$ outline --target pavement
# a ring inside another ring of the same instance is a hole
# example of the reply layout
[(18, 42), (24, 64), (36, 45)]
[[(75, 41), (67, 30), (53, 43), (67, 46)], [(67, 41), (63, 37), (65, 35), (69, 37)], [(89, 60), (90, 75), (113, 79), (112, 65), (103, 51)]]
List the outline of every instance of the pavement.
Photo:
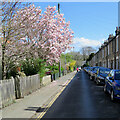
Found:
[(76, 73), (76, 71), (72, 72), (66, 75), (59, 78), (59, 79), (52, 82), (48, 85), (44, 87), (43, 87), (29, 95), (24, 97), (25, 98), (19, 99), (18, 99), (11, 105), (2, 109), (2, 118), (31, 118), (36, 114), (36, 110), (37, 111), (44, 106), (49, 103), (56, 94), (59, 93), (64, 86), (67, 85), (67, 84)]

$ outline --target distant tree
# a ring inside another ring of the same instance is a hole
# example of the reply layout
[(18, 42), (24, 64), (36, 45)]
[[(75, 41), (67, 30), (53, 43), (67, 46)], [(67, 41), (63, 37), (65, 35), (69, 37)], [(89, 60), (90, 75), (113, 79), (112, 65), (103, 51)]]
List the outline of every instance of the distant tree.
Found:
[(90, 61), (94, 56), (94, 53), (91, 53), (87, 59), (86, 61)]
[(65, 69), (67, 68), (65, 68), (67, 63), (71, 62), (73, 59), (72, 60), (73, 56), (71, 54), (67, 53), (65, 54), (61, 54), (61, 66)]
[(71, 58), (76, 61), (76, 66), (81, 66), (82, 64), (82, 54), (81, 56), (80, 52), (70, 52), (69, 55), (70, 53), (73, 57)]
[(81, 51), (81, 52), (83, 56), (83, 60), (85, 61), (90, 54), (95, 52), (96, 51), (93, 47), (89, 46), (85, 47), (83, 47)]

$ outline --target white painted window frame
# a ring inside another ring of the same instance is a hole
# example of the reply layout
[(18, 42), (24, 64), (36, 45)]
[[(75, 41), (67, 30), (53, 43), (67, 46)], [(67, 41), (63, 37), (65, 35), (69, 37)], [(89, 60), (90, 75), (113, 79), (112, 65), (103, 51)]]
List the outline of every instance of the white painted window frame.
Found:
[(109, 54), (109, 43), (108, 45), (108, 56)]
[(119, 47), (118, 44), (118, 34), (116, 37), (116, 51), (117, 53), (119, 48), (117, 47)]

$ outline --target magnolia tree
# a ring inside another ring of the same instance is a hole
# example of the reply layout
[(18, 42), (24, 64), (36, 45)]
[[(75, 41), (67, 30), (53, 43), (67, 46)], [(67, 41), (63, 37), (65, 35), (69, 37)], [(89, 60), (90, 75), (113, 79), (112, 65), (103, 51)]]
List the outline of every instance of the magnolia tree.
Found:
[[(66, 23), (64, 17), (63, 19), (63, 14), (59, 14), (56, 9), (56, 7), (52, 7), (48, 6), (46, 9), (46, 10), (42, 15), (42, 10), (39, 8), (37, 8), (33, 5), (32, 5), (28, 7), (23, 8), (25, 9), (20, 9), (14, 17), (13, 22), (15, 23), (12, 25), (16, 27), (19, 34), (23, 34), (24, 37), (19, 39), (19, 43), (20, 42), (23, 44), (20, 46), (25, 46), (24, 50), (23, 48), (22, 51), (24, 53), (28, 53), (25, 55), (30, 56), (39, 57), (46, 60), (47, 62), (51, 64), (59, 61), (61, 53), (65, 51), (67, 49), (71, 47), (69, 46), (72, 42), (73, 34), (73, 32), (70, 28), (69, 30), (69, 26), (70, 22)], [(18, 39), (19, 38), (14, 38), (17, 43)]]
[(24, 59), (33, 57), (34, 58), (41, 58), (46, 60), (48, 64), (49, 63), (52, 64), (56, 62), (59, 62), (60, 56), (62, 52), (66, 52), (64, 51), (69, 48), (70, 50), (70, 46), (69, 46), (72, 42), (73, 35), (73, 31), (70, 29), (69, 28), (69, 22), (65, 22), (65, 18), (63, 18), (63, 14), (59, 14), (56, 9), (56, 7), (51, 7), (49, 6), (47, 7), (45, 12), (43, 14), (40, 8), (41, 7), (36, 7), (33, 5), (28, 6), (30, 7), (25, 7), (20, 9), (14, 14), (9, 23), (10, 29), (9, 34), (13, 35), (7, 38), (5, 36), (4, 40), (5, 42), (4, 57), (6, 57), (6, 62), (4, 58), (4, 67), (9, 59), (12, 61), (16, 61), (14, 62), (17, 63), (22, 59), (23, 60)]
[[(16, 0), (9, 2), (5, 0), (2, 3), (1, 1), (1, 6), (0, 11), (1, 9), (1, 16), (0, 14), (1, 19), (0, 23), (1, 27), (0, 38), (0, 56), (2, 63), (2, 79), (5, 78), (6, 72), (9, 71), (11, 62), (14, 63), (16, 62), (17, 58), (18, 55), (16, 51), (19, 49), (21, 49), (22, 45), (21, 48), (17, 43), (17, 47), (15, 44), (13, 44), (14, 37), (17, 35), (15, 31), (14, 27), (12, 27), (13, 21), (13, 17), (16, 12), (17, 11), (19, 7), (24, 7), (24, 5), (26, 6), (27, 4), (26, 5), (24, 4), (21, 5), (21, 3)], [(22, 37), (22, 35), (19, 35), (19, 37)], [(17, 42), (19, 42), (18, 40)], [(19, 55), (20, 57), (20, 54)]]
[(6, 68), (8, 65), (7, 63), (11, 60), (6, 59), (8, 58), (8, 51), (10, 51), (7, 47), (8, 42), (9, 44), (9, 38), (11, 38), (13, 34), (11, 34), (12, 29), (11, 26), (11, 18), (12, 18), (14, 13), (16, 9), (16, 7), (18, 4), (18, 2), (1, 2), (1, 19), (0, 23), (2, 28), (0, 34), (1, 32), (0, 37), (0, 46), (1, 50), (0, 51), (0, 56), (2, 63), (2, 80), (5, 75)]

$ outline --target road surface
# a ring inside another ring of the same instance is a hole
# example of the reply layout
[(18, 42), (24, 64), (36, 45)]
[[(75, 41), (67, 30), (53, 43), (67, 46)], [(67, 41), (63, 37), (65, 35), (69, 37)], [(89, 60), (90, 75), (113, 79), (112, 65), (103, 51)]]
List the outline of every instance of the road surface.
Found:
[(83, 71), (79, 71), (81, 72), (78, 72), (62, 93), (56, 100), (43, 117), (44, 118), (120, 118), (120, 101), (116, 101), (114, 104), (110, 99), (110, 96), (105, 94), (103, 91), (103, 86), (98, 86), (93, 82), (95, 81), (90, 81), (89, 76)]

